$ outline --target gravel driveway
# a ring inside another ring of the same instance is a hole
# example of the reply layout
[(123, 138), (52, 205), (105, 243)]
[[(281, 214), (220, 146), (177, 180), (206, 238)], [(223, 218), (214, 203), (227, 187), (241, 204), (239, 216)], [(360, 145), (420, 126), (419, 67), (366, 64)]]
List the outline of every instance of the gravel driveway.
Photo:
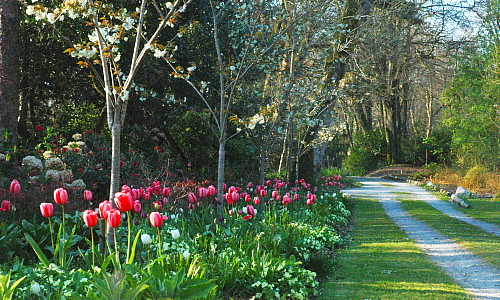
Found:
[(389, 181), (377, 178), (360, 177), (356, 179), (364, 185), (360, 188), (346, 189), (343, 193), (354, 197), (375, 198), (381, 203), (387, 214), (424, 252), (459, 284), (468, 291), (477, 299), (500, 299), (500, 269), (494, 267), (487, 263), (476, 255), (468, 251), (460, 245), (444, 236), (434, 229), (424, 223), (409, 215), (401, 206), (396, 193), (410, 193), (409, 196), (418, 200), (425, 201), (438, 210), (452, 217), (478, 227), (493, 234), (500, 236), (500, 226), (471, 218), (453, 208), (452, 204), (438, 199), (424, 189), (406, 183)]

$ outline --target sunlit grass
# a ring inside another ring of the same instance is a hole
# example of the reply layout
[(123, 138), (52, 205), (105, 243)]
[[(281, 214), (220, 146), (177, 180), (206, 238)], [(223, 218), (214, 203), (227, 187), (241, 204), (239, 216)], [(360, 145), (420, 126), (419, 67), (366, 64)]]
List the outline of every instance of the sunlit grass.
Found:
[(426, 256), (386, 215), (379, 203), (375, 200), (355, 199), (355, 213), (356, 219), (352, 236), (353, 242), (350, 249), (338, 253), (338, 264), (333, 277), (325, 284), (319, 299), (469, 299), (465, 291), (454, 283), (439, 267), (427, 260)]
[(482, 230), (477, 227), (468, 224), (447, 216), (436, 210), (426, 203), (421, 201), (406, 200), (402, 200), (405, 209), (412, 215), (436, 229), (446, 236), (456, 241), (465, 247), (470, 251), (478, 255), (491, 263), (496, 267), (500, 267), (500, 237), (493, 235)]
[(465, 201), (470, 204), (472, 208), (462, 208), (458, 207), (458, 209), (471, 217), (479, 219), (487, 222), (494, 223), (500, 225), (500, 201), (491, 201), (491, 199), (481, 198), (475, 199), (477, 198), (470, 198)]

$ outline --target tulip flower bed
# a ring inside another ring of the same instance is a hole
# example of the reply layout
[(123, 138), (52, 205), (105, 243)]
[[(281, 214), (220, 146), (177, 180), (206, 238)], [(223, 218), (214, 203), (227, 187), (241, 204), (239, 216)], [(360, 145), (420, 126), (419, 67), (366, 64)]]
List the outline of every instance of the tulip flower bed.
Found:
[[(246, 187), (227, 187), (223, 196), (218, 198), (216, 190), (208, 181), (198, 184), (190, 181), (167, 184), (155, 182), (150, 187), (136, 188), (125, 186), (114, 196), (115, 208), (110, 202), (92, 203), (92, 191), (86, 190), (80, 200), (72, 199), (64, 188), (54, 189), (53, 198), (40, 201), (40, 214), (32, 222), (8, 223), (5, 217), (17, 203), (2, 203), (2, 213), (0, 250), (4, 255), (0, 280), (0, 290), (11, 291), (12, 298), (28, 298), (51, 299), (57, 297), (95, 299), (161, 299), (236, 298), (240, 299), (261, 298), (306, 299), (315, 294), (318, 283), (315, 272), (311, 268), (318, 258), (332, 259), (330, 254), (344, 243), (337, 231), (346, 224), (349, 213), (344, 207), (339, 189), (341, 177), (326, 178), (325, 185), (317, 192), (303, 181), (292, 184), (277, 179), (260, 186), (248, 183)], [(65, 206), (73, 201), (88, 201), (89, 209), (71, 214), (65, 213)], [(14, 181), (9, 189), (13, 196), (21, 192), (20, 182)], [(223, 205), (217, 202), (217, 198), (223, 200)]]

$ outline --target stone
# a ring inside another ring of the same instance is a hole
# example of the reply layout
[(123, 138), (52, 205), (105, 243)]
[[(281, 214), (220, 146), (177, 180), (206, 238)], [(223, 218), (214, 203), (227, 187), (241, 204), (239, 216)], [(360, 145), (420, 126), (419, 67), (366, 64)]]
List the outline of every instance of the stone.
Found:
[(458, 187), (457, 188), (455, 194), (458, 196), (466, 196), (466, 197), (471, 195), (471, 192), (469, 191), (465, 188), (461, 186), (460, 186)]

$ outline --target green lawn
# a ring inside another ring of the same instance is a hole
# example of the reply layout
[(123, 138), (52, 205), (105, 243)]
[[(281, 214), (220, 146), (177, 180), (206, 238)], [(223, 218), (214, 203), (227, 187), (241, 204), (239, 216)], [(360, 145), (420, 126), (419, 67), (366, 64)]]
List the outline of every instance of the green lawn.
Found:
[(491, 201), (491, 199), (481, 198), (470, 198), (465, 201), (470, 204), (472, 208), (462, 208), (457, 206), (458, 209), (470, 216), (474, 218), (480, 219), (487, 222), (494, 223), (500, 225), (500, 201)]
[(356, 218), (352, 234), (353, 242), (349, 249), (341, 251), (338, 255), (338, 264), (333, 276), (324, 283), (319, 299), (470, 299), (462, 288), (457, 285), (433, 263), (427, 260), (425, 255), (399, 229), (385, 214), (383, 209), (376, 200), (362, 199), (355, 199), (355, 207), (354, 211)]
[[(476, 227), (447, 216), (436, 210), (426, 203), (421, 201), (409, 200), (402, 200), (403, 205), (407, 212), (436, 229), (446, 236), (456, 241), (465, 247), (470, 251), (482, 257), (497, 267), (500, 267), (500, 237), (488, 233)], [(494, 212), (480, 211), (479, 205), (466, 211), (472, 216), (476, 215), (491, 216), (499, 213), (498, 211)], [(483, 220), (488, 221), (490, 217), (483, 218)], [(475, 213), (471, 214), (472, 210)]]

